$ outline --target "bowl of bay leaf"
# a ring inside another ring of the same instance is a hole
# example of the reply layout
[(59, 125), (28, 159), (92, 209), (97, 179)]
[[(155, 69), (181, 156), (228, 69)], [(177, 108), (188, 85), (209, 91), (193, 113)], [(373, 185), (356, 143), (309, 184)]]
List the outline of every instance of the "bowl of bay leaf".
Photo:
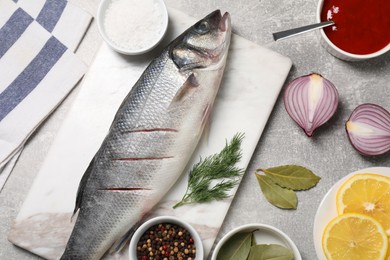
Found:
[(222, 238), (217, 244), (213, 252), (211, 260), (241, 259), (244, 260), (271, 259), (280, 259), (303, 260), (298, 249), (294, 243), (285, 233), (278, 229), (269, 225), (253, 223), (254, 224), (249, 224), (238, 227), (232, 230), (222, 237)]

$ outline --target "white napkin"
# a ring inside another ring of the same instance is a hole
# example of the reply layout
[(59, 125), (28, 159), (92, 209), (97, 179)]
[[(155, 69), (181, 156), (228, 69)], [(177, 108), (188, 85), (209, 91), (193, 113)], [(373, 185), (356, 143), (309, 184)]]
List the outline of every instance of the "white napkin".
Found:
[(0, 169), (5, 171), (0, 173), (0, 190), (17, 160), (12, 156), (19, 155), (25, 141), (40, 124), (57, 106), (82, 77), (86, 71), (87, 67), (73, 52), (77, 47), (85, 32), (92, 18), (89, 14), (63, 0), (21, 0), (17, 1), (5, 0), (0, 0)]

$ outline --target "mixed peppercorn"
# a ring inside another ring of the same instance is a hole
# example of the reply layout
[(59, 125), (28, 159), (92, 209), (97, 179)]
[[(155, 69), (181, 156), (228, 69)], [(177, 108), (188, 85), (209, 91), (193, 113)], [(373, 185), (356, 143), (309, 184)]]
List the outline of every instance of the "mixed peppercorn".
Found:
[(137, 260), (194, 260), (196, 253), (196, 248), (192, 237), (188, 230), (178, 225), (169, 223), (161, 223), (163, 224), (158, 224), (151, 227), (143, 234), (137, 244)]

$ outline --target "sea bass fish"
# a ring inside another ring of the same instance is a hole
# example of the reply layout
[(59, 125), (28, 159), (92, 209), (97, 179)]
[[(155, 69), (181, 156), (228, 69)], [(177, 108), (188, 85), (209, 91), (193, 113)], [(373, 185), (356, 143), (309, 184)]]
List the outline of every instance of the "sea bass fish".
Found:
[(196, 147), (208, 118), (218, 91), (224, 70), (231, 37), (230, 15), (216, 10), (195, 24), (170, 43), (149, 65), (124, 100), (118, 110), (108, 133), (80, 181), (76, 201), (75, 214), (78, 210), (76, 223), (61, 259), (100, 259), (110, 248), (124, 237), (129, 229), (135, 226), (169, 190), (180, 176)]

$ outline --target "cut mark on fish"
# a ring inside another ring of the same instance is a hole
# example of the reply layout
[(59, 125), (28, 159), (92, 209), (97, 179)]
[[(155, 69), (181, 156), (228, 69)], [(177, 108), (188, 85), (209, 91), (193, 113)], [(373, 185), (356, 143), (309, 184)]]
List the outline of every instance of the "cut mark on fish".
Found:
[(133, 161), (150, 160), (160, 160), (174, 158), (173, 156), (164, 156), (162, 157), (135, 157), (119, 158), (114, 158), (111, 160), (120, 161)]
[(97, 190), (106, 191), (141, 191), (145, 190), (147, 191), (152, 189), (144, 188), (134, 188), (118, 187), (114, 187), (112, 188), (107, 188), (99, 189)]
[(142, 129), (132, 130), (128, 131), (131, 133), (146, 132), (178, 132), (178, 130), (177, 129), (167, 128), (155, 128), (151, 129)]

